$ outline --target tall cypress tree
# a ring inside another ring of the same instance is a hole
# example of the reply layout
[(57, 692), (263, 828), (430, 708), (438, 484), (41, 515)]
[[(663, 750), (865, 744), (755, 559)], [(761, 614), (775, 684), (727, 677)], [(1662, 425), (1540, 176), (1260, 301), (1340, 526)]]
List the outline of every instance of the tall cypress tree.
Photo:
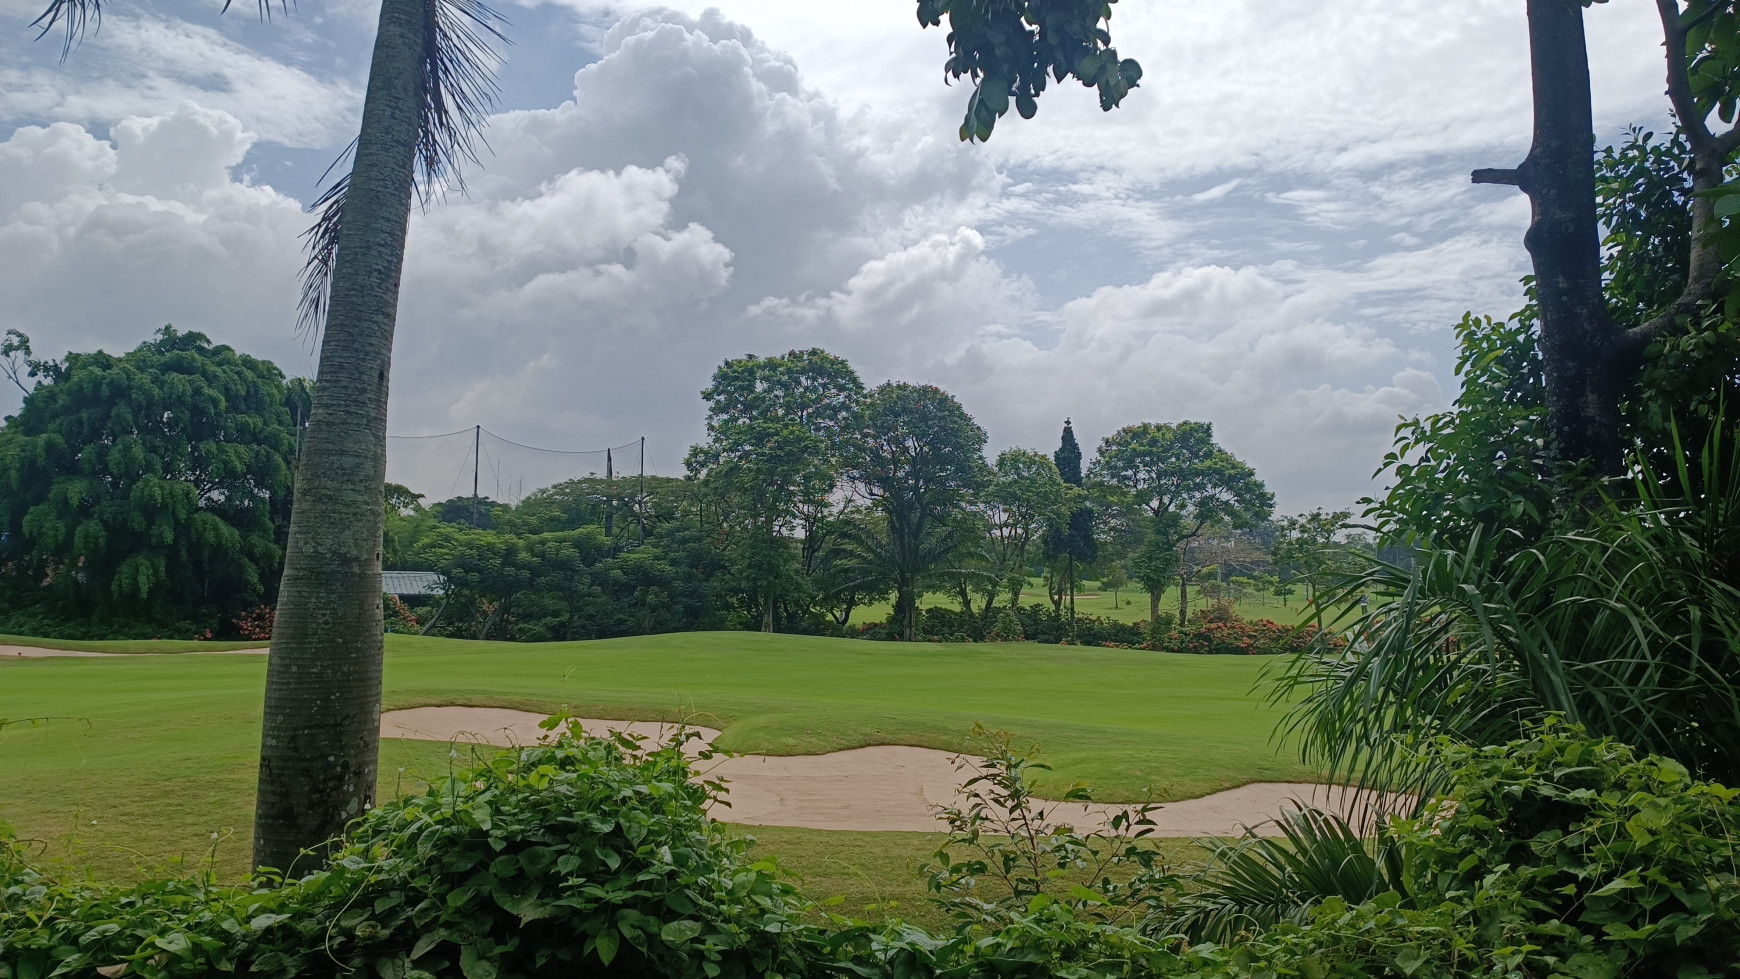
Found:
[(1080, 487), (1083, 481), (1082, 462), (1082, 454), (1073, 430), (1071, 419), (1066, 418), (1062, 433), (1060, 447), (1054, 454), (1054, 461), (1064, 483)]
[[(1048, 543), (1048, 550), (1053, 557), (1061, 557), (1064, 561), (1072, 628), (1075, 616), (1075, 563), (1091, 564), (1097, 557), (1097, 542), (1093, 533), (1093, 514), (1091, 508), (1085, 504), (1071, 512), (1066, 526), (1055, 529)], [(1069, 485), (1078, 487), (1083, 484), (1082, 455), (1070, 418), (1066, 418), (1058, 450), (1054, 454), (1054, 461), (1064, 482)]]

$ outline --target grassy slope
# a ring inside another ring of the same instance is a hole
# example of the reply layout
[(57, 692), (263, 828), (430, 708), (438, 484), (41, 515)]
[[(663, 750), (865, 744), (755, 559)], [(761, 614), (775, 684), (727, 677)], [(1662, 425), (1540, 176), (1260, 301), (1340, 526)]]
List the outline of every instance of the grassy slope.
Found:
[[(1138, 588), (1124, 588), (1115, 595), (1109, 590), (1086, 591), (1077, 595), (1076, 608), (1078, 614), (1091, 614), (1130, 624), (1149, 619), (1149, 597)], [(1268, 619), (1283, 625), (1297, 625), (1306, 619), (1302, 594), (1291, 597), (1289, 606), (1283, 606), (1278, 599), (1243, 601), (1235, 605), (1236, 614), (1251, 620)], [(850, 622), (855, 625), (886, 620), (891, 611), (891, 602), (881, 602), (855, 609)], [(1049, 604), (1043, 581), (1031, 578), (1030, 587), (1022, 594), (1022, 604)], [(960, 608), (958, 600), (951, 594), (933, 593), (922, 597), (920, 607)], [(1177, 614), (1177, 590), (1174, 586), (1163, 593), (1160, 606), (1163, 611)], [(1197, 593), (1193, 588), (1192, 615), (1200, 608), (1195, 599)]]
[(0, 645), (14, 645), (59, 650), (129, 654), (207, 652), (219, 652), (231, 650), (262, 648), (268, 644), (262, 641), (225, 642), (185, 640), (118, 640), (88, 641), (6, 635), (0, 635)]
[[(744, 752), (810, 753), (881, 742), (956, 748), (976, 720), (1037, 740), (1060, 780), (1087, 780), (1104, 799), (1133, 798), (1151, 786), (1185, 798), (1252, 781), (1302, 778), (1310, 775), (1268, 742), (1275, 714), (1250, 693), (1264, 661), (1031, 645), (915, 646), (725, 632), (535, 646), (389, 636), (385, 697), (388, 708), (455, 703), (553, 709), (566, 704), (578, 713), (626, 718), (689, 718), (724, 729), (721, 746)], [(0, 718), (51, 718), (0, 730), (0, 816), (59, 855), (114, 875), (140, 859), (199, 858), (219, 832), (219, 869), (237, 873), (247, 859), (264, 661), (258, 657), (179, 656), (118, 659), (0, 660)], [(420, 779), (444, 773), (451, 761), (445, 744), (386, 742), (382, 754), (382, 794), (416, 789)]]

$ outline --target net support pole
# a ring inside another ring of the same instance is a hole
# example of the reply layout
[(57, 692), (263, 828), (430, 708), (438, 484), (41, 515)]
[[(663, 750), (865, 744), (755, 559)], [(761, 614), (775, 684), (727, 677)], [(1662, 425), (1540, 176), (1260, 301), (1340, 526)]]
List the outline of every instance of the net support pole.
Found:
[(480, 424), (474, 426), (474, 465), (472, 523), (473, 528), (478, 527), (479, 517), (479, 476), (480, 462), (481, 428)]
[(644, 515), (646, 503), (645, 488), (645, 439), (643, 435), (640, 439), (639, 477), (638, 481), (636, 515), (641, 540), (645, 542), (646, 534)]
[(613, 470), (612, 449), (606, 448), (607, 457), (606, 476), (607, 483), (606, 487), (604, 528), (607, 539), (611, 538), (613, 531), (614, 501)]

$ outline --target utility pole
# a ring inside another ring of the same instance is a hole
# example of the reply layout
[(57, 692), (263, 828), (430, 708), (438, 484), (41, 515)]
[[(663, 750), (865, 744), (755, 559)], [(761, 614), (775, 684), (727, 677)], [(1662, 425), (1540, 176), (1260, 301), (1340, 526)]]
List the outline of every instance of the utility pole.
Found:
[(479, 520), (479, 476), (480, 460), (481, 426), (479, 424), (474, 426), (474, 469), (472, 526), (477, 528)]
[(646, 532), (644, 516), (646, 501), (644, 484), (645, 472), (645, 437), (641, 436), (640, 442), (639, 479), (637, 491), (637, 499), (636, 516), (642, 541), (646, 540)]
[(613, 511), (614, 497), (613, 474), (613, 463), (612, 450), (607, 447), (606, 487), (604, 525), (605, 532), (607, 539), (611, 538), (613, 530)]

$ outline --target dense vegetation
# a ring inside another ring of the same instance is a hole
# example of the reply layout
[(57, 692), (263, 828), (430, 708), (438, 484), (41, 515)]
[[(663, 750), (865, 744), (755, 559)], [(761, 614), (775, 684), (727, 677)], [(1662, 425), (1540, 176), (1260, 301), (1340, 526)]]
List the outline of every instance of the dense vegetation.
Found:
[[(694, 782), (679, 748), (645, 751), (628, 739), (570, 739), (509, 753), (361, 817), (327, 867), (288, 881), (269, 873), (242, 887), (194, 877), (111, 888), (45, 874), (30, 865), (25, 844), (0, 838), (0, 973), (11, 979), (58, 975), (208, 976), (216, 972), (288, 977), (366, 973), (390, 977), (488, 977), (566, 972), (683, 977), (778, 976), (1510, 976), (1730, 975), (1740, 934), (1740, 877), (1734, 876), (1736, 792), (1690, 778), (1679, 764), (1549, 724), (1513, 743), (1478, 750), (1443, 741), (1432, 748), (1450, 774), (1442, 804), (1386, 830), (1377, 852), (1294, 816), (1291, 846), (1257, 838), (1221, 849), (1204, 869), (1178, 873), (1141, 843), (1143, 809), (1109, 832), (1040, 831), (1027, 789), (1028, 763), (995, 737), (984, 746), (990, 759), (964, 806), (948, 811), (952, 835), (929, 869), (932, 889), (958, 927), (938, 937), (908, 925), (855, 921), (805, 903), (772, 863), (756, 862), (701, 811), (715, 787)], [(1298, 856), (1340, 855), (1320, 867)]]
[[(4, 632), (96, 639), (237, 635), (239, 621), (274, 599), (281, 570), (298, 431), (293, 413), (307, 390), (271, 364), (211, 343), (205, 336), (167, 328), (126, 355), (71, 354), (61, 361), (28, 361), (28, 373), (41, 379), (0, 431), (0, 630)], [(11, 354), (29, 356), (28, 341), (15, 333)]]

